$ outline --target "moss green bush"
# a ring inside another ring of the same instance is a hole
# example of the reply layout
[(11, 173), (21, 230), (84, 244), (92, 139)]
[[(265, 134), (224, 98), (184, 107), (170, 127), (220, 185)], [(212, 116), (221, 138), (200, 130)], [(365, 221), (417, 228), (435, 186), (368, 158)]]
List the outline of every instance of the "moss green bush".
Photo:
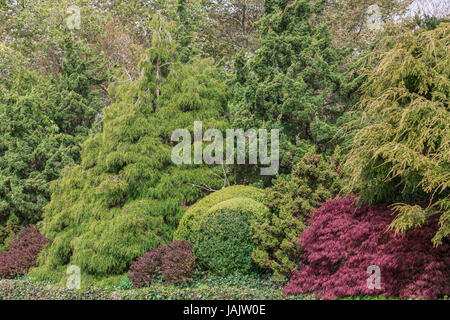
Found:
[(189, 241), (193, 244), (200, 268), (221, 275), (231, 274), (236, 272), (245, 274), (257, 271), (257, 267), (251, 257), (254, 246), (250, 229), (251, 221), (255, 216), (269, 210), (262, 203), (264, 191), (253, 187), (243, 186), (232, 186), (213, 193), (198, 202), (186, 211), (175, 234), (175, 239), (184, 239)]
[(199, 230), (201, 221), (206, 212), (215, 205), (223, 201), (239, 197), (249, 198), (258, 201), (262, 201), (264, 197), (264, 191), (254, 187), (238, 185), (225, 188), (215, 192), (200, 200), (189, 208), (184, 214), (175, 233), (174, 240), (184, 239), (190, 241), (192, 235)]
[(254, 246), (250, 230), (251, 219), (260, 212), (269, 210), (262, 204), (249, 198), (233, 198), (220, 203), (208, 210), (201, 222), (201, 228), (197, 235), (196, 242), (196, 251), (200, 264), (216, 274), (225, 275), (236, 273), (249, 274), (258, 270), (251, 257)]

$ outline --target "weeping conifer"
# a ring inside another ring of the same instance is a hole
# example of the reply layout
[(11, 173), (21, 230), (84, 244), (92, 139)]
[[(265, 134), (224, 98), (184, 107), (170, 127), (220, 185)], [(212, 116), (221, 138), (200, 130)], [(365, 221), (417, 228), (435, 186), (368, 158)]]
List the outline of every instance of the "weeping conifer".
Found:
[(222, 115), (225, 110), (225, 88), (210, 60), (193, 59), (190, 63), (180, 64), (177, 44), (171, 36), (173, 26), (157, 13), (152, 21), (152, 44), (139, 66), (142, 75), (136, 81), (124, 82), (110, 90), (115, 102), (103, 110), (102, 131), (89, 138), (82, 148), (82, 164), (64, 170), (61, 178), (52, 187), (52, 200), (46, 208), (41, 228), (51, 243), (41, 254), (41, 266), (31, 273), (39, 278), (53, 277), (60, 281), (61, 277), (55, 270), (63, 271), (67, 264), (76, 264), (85, 273), (101, 277), (125, 272), (133, 260), (149, 250), (171, 241), (173, 234), (186, 207), (204, 195), (206, 190), (218, 189), (223, 186), (223, 182), (214, 168), (197, 165), (174, 165), (171, 159), (171, 133), (178, 128), (186, 128), (192, 132), (194, 120), (203, 121), (203, 128), (212, 127), (222, 129), (226, 126)]
[(365, 71), (366, 81), (362, 88), (363, 95), (360, 102), (362, 112), (361, 128), (354, 137), (352, 149), (347, 158), (346, 167), (351, 177), (353, 191), (358, 191), (364, 199), (372, 203), (382, 201), (395, 203), (394, 209), (397, 215), (390, 228), (403, 232), (421, 225), (432, 215), (440, 215), (440, 227), (432, 241), (437, 245), (450, 235), (450, 200), (448, 187), (450, 179), (450, 138), (449, 132), (450, 58), (449, 52), (450, 36), (450, 23), (441, 23), (437, 28), (430, 30), (404, 30), (401, 34), (390, 35), (381, 40), (373, 52), (365, 59), (370, 62)]

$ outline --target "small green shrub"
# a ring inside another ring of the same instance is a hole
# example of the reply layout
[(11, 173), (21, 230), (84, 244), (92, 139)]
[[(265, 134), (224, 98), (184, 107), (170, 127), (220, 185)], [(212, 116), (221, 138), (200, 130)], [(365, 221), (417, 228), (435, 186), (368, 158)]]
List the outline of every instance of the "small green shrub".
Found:
[(262, 201), (264, 197), (264, 191), (254, 187), (237, 185), (225, 188), (209, 195), (200, 200), (189, 208), (184, 214), (176, 231), (174, 236), (174, 240), (186, 239), (192, 243), (192, 235), (196, 233), (200, 227), (203, 216), (209, 209), (220, 202), (239, 197), (249, 198), (258, 201)]
[(186, 211), (175, 234), (175, 239), (186, 239), (193, 244), (200, 269), (207, 270), (220, 275), (226, 275), (236, 273), (251, 273), (257, 271), (257, 267), (251, 257), (254, 246), (250, 229), (252, 219), (259, 214), (263, 214), (269, 210), (262, 203), (264, 191), (253, 187), (243, 186), (232, 186), (216, 192), (202, 199)]
[(133, 288), (133, 283), (128, 277), (124, 277), (120, 284), (119, 283), (119, 287), (118, 285), (119, 290), (129, 290)]
[(260, 212), (269, 210), (262, 204), (249, 198), (234, 198), (220, 203), (208, 210), (202, 219), (201, 228), (197, 234), (196, 251), (200, 265), (213, 272), (220, 275), (226, 275), (238, 272), (243, 274), (247, 274), (255, 272), (257, 268), (251, 257), (254, 245), (250, 231), (250, 224), (253, 217)]

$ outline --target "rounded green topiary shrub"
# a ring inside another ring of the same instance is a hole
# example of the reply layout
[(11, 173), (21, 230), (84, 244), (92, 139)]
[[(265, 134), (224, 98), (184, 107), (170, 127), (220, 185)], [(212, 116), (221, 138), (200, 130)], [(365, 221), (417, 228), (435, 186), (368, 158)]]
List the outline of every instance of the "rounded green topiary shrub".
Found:
[(184, 239), (190, 241), (193, 235), (197, 232), (200, 227), (200, 223), (205, 213), (215, 205), (227, 200), (240, 197), (243, 198), (249, 198), (262, 203), (264, 196), (264, 190), (249, 186), (236, 185), (225, 188), (215, 192), (203, 198), (190, 207), (184, 214), (174, 235), (174, 240), (179, 240)]
[(233, 186), (218, 191), (202, 199), (186, 211), (174, 236), (175, 240), (185, 239), (193, 244), (199, 267), (221, 275), (226, 275), (236, 273), (248, 274), (257, 271), (257, 267), (251, 258), (254, 244), (250, 230), (251, 221), (256, 215), (269, 210), (262, 202), (264, 194), (263, 190), (246, 186)]

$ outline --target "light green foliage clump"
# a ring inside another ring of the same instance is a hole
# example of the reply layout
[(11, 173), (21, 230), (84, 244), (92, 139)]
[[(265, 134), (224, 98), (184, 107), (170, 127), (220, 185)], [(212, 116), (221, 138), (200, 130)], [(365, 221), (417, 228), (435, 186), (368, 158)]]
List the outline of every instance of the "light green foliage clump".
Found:
[(133, 260), (147, 251), (170, 241), (186, 206), (194, 202), (205, 193), (200, 186), (218, 189), (222, 183), (212, 167), (207, 168), (190, 165), (175, 166), (171, 160), (171, 134), (175, 129), (185, 128), (192, 132), (194, 120), (203, 120), (203, 128), (213, 127), (221, 129), (225, 124), (221, 113), (225, 111), (225, 88), (210, 60), (197, 59), (185, 64), (180, 64), (177, 59), (177, 46), (170, 36), (171, 26), (158, 14), (152, 22), (154, 29), (152, 45), (140, 65), (141, 77), (135, 81), (127, 81), (111, 90), (116, 101), (104, 110), (101, 132), (90, 137), (82, 147), (82, 164), (63, 170), (62, 178), (52, 185), (52, 199), (45, 211), (41, 229), (51, 242), (41, 255), (40, 267), (30, 273), (42, 279), (55, 268), (69, 264), (78, 265), (83, 272), (100, 278), (108, 275), (123, 274)]
[(184, 239), (189, 241), (193, 244), (200, 267), (216, 274), (224, 275), (236, 273), (248, 273), (258, 270), (251, 257), (254, 246), (250, 231), (251, 222), (255, 216), (269, 210), (262, 203), (264, 194), (263, 190), (247, 186), (232, 186), (213, 193), (198, 202), (186, 211), (175, 234), (175, 240)]
[(373, 61), (365, 70), (366, 81), (362, 88), (363, 95), (360, 102), (363, 113), (361, 127), (353, 139), (353, 148), (348, 155), (346, 166), (351, 177), (353, 189), (359, 192), (363, 198), (371, 203), (381, 201), (398, 202), (394, 208), (397, 215), (391, 227), (397, 231), (403, 232), (420, 225), (432, 214), (440, 214), (440, 227), (433, 240), (435, 244), (440, 244), (450, 233), (450, 216), (449, 205), (450, 201), (448, 187), (450, 179), (450, 140), (449, 129), (450, 117), (449, 106), (450, 84), (450, 57), (449, 53), (450, 33), (450, 23), (442, 23), (433, 30), (418, 29), (413, 31), (405, 30), (399, 34), (385, 37), (368, 57), (368, 61)]
[(340, 189), (340, 178), (334, 158), (326, 159), (321, 155), (316, 153), (312, 147), (299, 162), (294, 165), (292, 173), (287, 176), (282, 176), (277, 179), (273, 187), (266, 189), (265, 198), (265, 203), (271, 211), (261, 211), (252, 224), (252, 233), (256, 246), (252, 256), (254, 260), (260, 267), (273, 271), (274, 278), (282, 280), (297, 266), (302, 249), (298, 244), (298, 237), (306, 228), (306, 220), (317, 206), (317, 202), (324, 202), (328, 199), (336, 196)]

